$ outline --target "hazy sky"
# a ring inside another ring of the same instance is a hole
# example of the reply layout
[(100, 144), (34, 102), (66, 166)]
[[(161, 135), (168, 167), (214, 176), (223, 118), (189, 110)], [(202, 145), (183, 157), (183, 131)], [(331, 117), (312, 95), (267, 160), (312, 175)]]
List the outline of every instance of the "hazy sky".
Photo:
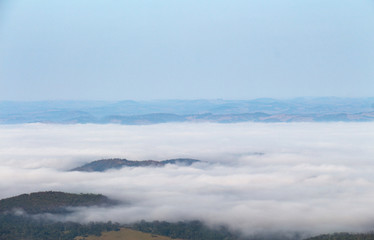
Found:
[(132, 99), (140, 100), (174, 98), (189, 99), (204, 98), (249, 99), (261, 97), (333, 96), (352, 97), (363, 97), (374, 96), (374, 1), (370, 0), (224, 0), (128, 0), (123, 1), (107, 0), (55, 0), (1, 0), (0, 5), (0, 100), (94, 99), (109, 100)]

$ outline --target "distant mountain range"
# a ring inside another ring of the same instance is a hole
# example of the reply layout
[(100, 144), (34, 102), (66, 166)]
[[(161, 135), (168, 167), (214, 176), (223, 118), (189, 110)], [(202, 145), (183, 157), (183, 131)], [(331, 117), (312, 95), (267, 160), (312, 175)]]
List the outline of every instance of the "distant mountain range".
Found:
[(95, 172), (101, 172), (105, 171), (109, 169), (119, 169), (125, 167), (162, 167), (168, 164), (174, 164), (178, 165), (189, 166), (195, 163), (200, 162), (200, 160), (185, 158), (172, 159), (161, 161), (150, 160), (138, 161), (131, 161), (131, 160), (115, 158), (116, 159), (104, 159), (91, 162), (79, 167), (70, 170), (72, 171)]
[(172, 122), (212, 122), (227, 123), (251, 121), (256, 122), (289, 122), (312, 121), (374, 121), (374, 98), (344, 98), (327, 97), (323, 98), (300, 98), (280, 100), (267, 98), (248, 100), (170, 100), (148, 101), (120, 101), (116, 102), (100, 101), (56, 101), (22, 102), (0, 101), (0, 124), (39, 123), (57, 123), (61, 124), (86, 123), (104, 124), (108, 123), (129, 124), (150, 124)]

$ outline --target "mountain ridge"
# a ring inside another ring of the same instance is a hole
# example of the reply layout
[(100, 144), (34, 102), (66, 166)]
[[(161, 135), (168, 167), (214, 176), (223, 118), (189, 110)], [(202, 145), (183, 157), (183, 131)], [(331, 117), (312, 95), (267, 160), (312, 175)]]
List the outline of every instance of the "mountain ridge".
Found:
[(110, 169), (120, 169), (124, 167), (163, 167), (168, 164), (181, 165), (185, 166), (189, 166), (195, 163), (202, 162), (202, 161), (196, 159), (186, 158), (182, 158), (170, 159), (161, 161), (149, 160), (136, 161), (118, 158), (113, 158), (111, 159), (103, 159), (90, 162), (78, 167), (72, 169), (69, 171), (98, 172), (103, 172)]
[(71, 213), (67, 208), (72, 207), (80, 207), (103, 206), (110, 206), (118, 203), (101, 194), (78, 194), (68, 193), (56, 191), (46, 191), (44, 192), (35, 192), (27, 194), (23, 194), (3, 199), (0, 200), (0, 213), (6, 213), (12, 211), (16, 211), (21, 210), (28, 214), (38, 214), (45, 213), (62, 214)]

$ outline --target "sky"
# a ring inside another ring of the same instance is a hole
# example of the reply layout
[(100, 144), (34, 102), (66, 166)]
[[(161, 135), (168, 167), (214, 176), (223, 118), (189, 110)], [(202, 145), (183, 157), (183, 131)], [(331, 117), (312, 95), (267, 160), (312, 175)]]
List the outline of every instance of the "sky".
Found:
[[(212, 226), (222, 224), (246, 234), (297, 231), (307, 234), (342, 232), (364, 232), (373, 230), (374, 208), (373, 204), (374, 190), (373, 160), (374, 124), (370, 122), (353, 123), (332, 122), (328, 123), (248, 123), (226, 124), (204, 123), (172, 123), (141, 126), (137, 125), (105, 125), (83, 124), (64, 125), (42, 124), (0, 125), (0, 199), (32, 192), (53, 190), (75, 193), (100, 193), (124, 203), (110, 209), (94, 208), (83, 208), (61, 220), (84, 221), (114, 221), (125, 223), (142, 220), (164, 220), (168, 221), (201, 220)], [(199, 159), (206, 162), (187, 166), (169, 165), (163, 168), (126, 168), (101, 172), (73, 172), (65, 171), (95, 160), (114, 157), (132, 160), (162, 160), (183, 157)]]
[(95, 0), (32, 0), (1, 0), (0, 5), (0, 100), (19, 100), (24, 101), (47, 100), (118, 100), (129, 99), (140, 100), (163, 99), (250, 99), (263, 97), (286, 98), (305, 96), (374, 97), (374, 0), (271, 0), (267, 1), (257, 0), (209, 0), (205, 1), (193, 0), (140, 0), (109, 1)]

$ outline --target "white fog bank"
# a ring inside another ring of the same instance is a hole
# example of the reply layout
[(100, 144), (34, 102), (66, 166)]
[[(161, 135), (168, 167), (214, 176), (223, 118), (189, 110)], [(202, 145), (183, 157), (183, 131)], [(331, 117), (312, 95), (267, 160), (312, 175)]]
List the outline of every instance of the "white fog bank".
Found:
[[(82, 221), (111, 220), (125, 223), (140, 220), (164, 220), (173, 221), (199, 219), (211, 224), (226, 224), (247, 233), (262, 231), (304, 231), (315, 233), (342, 231), (363, 231), (374, 230), (374, 123), (256, 123), (222, 124), (200, 123), (164, 124), (141, 126), (111, 125), (53, 125), (39, 124), (17, 125), (0, 125), (0, 199), (28, 192), (53, 190), (79, 193), (84, 192), (101, 193), (124, 202), (121, 206), (110, 209), (83, 209), (69, 219)], [(183, 157), (199, 159), (208, 162), (187, 167), (169, 165), (164, 168), (127, 168), (99, 173), (65, 172), (86, 162), (106, 158), (126, 158), (132, 160), (162, 160)]]

